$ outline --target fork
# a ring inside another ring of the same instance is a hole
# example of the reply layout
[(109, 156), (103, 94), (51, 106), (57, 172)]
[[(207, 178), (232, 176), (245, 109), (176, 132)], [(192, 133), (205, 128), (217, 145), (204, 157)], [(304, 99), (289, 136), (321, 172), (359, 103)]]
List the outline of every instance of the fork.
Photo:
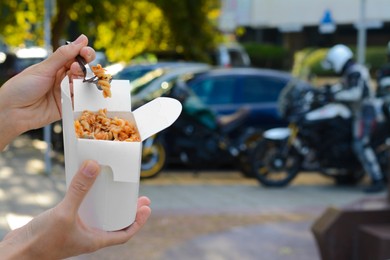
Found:
[[(98, 85), (98, 78), (93, 72), (89, 65), (83, 57), (79, 55), (77, 55), (76, 58), (76, 60), (79, 64), (84, 74), (84, 77), (83, 82), (94, 83), (100, 91), (101, 90), (102, 90), (101, 86)], [(66, 41), (66, 44), (70, 44), (71, 43), (70, 41)]]

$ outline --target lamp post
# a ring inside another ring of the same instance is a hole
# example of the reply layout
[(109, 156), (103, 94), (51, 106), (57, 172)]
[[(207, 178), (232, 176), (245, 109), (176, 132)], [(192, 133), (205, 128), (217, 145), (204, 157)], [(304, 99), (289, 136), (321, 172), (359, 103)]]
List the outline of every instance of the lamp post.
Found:
[[(52, 53), (51, 40), (51, 24), (52, 4), (52, 0), (45, 0), (44, 3), (44, 34), (45, 50), (46, 48), (48, 54)], [(47, 145), (45, 153), (45, 172), (48, 176), (50, 174), (52, 169), (51, 152), (51, 126), (50, 124), (44, 127), (44, 141), (45, 141)]]
[(363, 64), (365, 63), (365, 59), (366, 39), (366, 23), (365, 18), (366, 4), (366, 0), (360, 0), (360, 14), (358, 24), (358, 33), (357, 52), (357, 59), (358, 63)]

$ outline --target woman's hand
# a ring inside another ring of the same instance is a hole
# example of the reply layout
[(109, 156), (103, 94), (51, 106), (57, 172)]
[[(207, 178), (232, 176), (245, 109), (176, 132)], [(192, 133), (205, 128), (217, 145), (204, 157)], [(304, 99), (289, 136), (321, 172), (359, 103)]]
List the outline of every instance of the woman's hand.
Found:
[(0, 150), (14, 138), (22, 133), (32, 129), (40, 128), (61, 118), (61, 98), (60, 83), (67, 74), (71, 79), (83, 75), (81, 68), (75, 60), (76, 55), (84, 57), (87, 62), (91, 62), (95, 57), (95, 51), (91, 48), (87, 46), (88, 40), (86, 36), (81, 35), (71, 44), (62, 46), (55, 51), (52, 55), (45, 60), (39, 63), (29, 67), (14, 77), (8, 80), (0, 89), (0, 119), (2, 123), (0, 125)]
[(0, 255), (6, 259), (40, 259), (61, 259), (95, 251), (101, 248), (126, 242), (139, 231), (146, 222), (151, 213), (150, 204), (150, 200), (146, 197), (140, 197), (138, 201), (138, 208), (135, 222), (130, 226), (123, 230), (112, 232), (103, 231), (98, 229), (87, 226), (83, 223), (78, 215), (78, 210), (80, 205), (88, 191), (92, 186), (100, 170), (99, 165), (94, 161), (86, 161), (72, 180), (65, 198), (56, 207), (49, 210), (38, 216), (26, 225), (9, 233), (0, 244)]

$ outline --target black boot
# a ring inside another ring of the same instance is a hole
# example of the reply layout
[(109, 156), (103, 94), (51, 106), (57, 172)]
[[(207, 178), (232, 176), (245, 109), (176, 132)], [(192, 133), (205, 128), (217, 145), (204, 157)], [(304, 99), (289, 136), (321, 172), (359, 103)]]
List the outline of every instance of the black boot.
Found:
[(374, 180), (371, 185), (365, 188), (364, 191), (367, 193), (375, 193), (380, 192), (384, 190), (385, 190), (386, 186), (385, 182), (382, 180)]

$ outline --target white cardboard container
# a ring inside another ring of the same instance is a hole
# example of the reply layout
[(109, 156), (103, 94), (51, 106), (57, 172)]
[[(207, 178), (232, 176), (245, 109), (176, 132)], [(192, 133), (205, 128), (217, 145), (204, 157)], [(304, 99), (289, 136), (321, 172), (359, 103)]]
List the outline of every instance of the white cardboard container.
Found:
[[(142, 141), (168, 127), (177, 119), (181, 112), (182, 107), (180, 102), (174, 99), (159, 97), (132, 112), (131, 107), (130, 84), (128, 80), (112, 80), (111, 85), (112, 98), (105, 98), (93, 83), (84, 83), (78, 79), (73, 80), (73, 103), (70, 88), (69, 80), (66, 76), (61, 85), (63, 134), (64, 138), (65, 168), (67, 188), (84, 160), (91, 159), (96, 160), (101, 166), (101, 171), (93, 186), (89, 191), (80, 207), (79, 212), (80, 217), (87, 225), (108, 231), (119, 230), (129, 226), (134, 222), (137, 209), (141, 163)], [(107, 108), (107, 116), (111, 117), (115, 116), (135, 123), (141, 138), (141, 142), (127, 142), (80, 139), (75, 136), (74, 120), (85, 110), (96, 111), (103, 108)]]

